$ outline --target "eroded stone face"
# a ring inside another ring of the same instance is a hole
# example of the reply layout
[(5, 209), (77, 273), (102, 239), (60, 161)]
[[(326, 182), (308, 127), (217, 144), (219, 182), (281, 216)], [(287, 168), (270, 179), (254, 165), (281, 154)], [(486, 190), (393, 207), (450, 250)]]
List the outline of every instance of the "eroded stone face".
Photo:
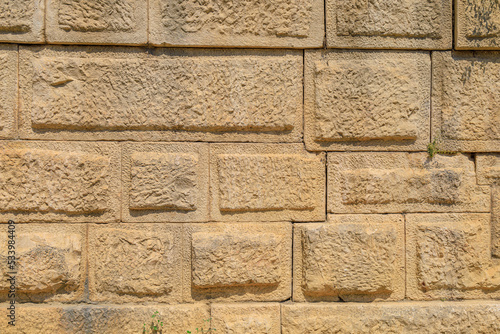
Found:
[(211, 325), (218, 333), (229, 334), (237, 334), (241, 333), (256, 334), (281, 334), (280, 313), (280, 305), (276, 303), (232, 303), (230, 304), (211, 304), (211, 316), (212, 320)]
[(492, 256), (496, 258), (500, 258), (500, 185), (494, 185), (492, 188), (492, 205), (491, 230)]
[(40, 0), (0, 0), (0, 41), (17, 42), (42, 42), (43, 38), (44, 1)]
[(478, 184), (492, 184), (500, 182), (500, 154), (477, 154), (476, 157), (476, 162), (477, 178)]
[(0, 47), (0, 138), (10, 138), (14, 136), (17, 130), (16, 127), (16, 121), (15, 116), (17, 108), (17, 72), (17, 51), (15, 50), (15, 46), (9, 46), (5, 45)]
[(500, 3), (495, 1), (483, 0), (457, 0), (456, 16), (457, 36), (456, 47), (459, 49), (500, 49)]

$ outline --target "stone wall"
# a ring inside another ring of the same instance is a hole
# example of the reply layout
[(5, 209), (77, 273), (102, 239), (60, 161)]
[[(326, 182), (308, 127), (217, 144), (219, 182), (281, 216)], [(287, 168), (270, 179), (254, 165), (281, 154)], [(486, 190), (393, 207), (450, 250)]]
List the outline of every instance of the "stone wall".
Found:
[[(218, 333), (288, 334), (329, 333), (500, 333), (500, 6), (497, 0), (265, 0), (257, 1), (213, 0), (0, 0), (0, 280), (1, 333), (141, 333), (155, 311), (160, 312), (166, 334), (211, 327)], [(15, 327), (9, 325), (11, 290), (8, 245), (14, 238), (16, 255)], [(15, 236), (9, 233), (8, 220), (15, 221)]]

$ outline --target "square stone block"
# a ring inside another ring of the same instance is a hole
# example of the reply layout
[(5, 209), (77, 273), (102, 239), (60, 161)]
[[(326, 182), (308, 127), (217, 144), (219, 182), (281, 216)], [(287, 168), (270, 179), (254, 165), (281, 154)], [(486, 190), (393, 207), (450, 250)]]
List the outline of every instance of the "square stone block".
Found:
[(0, 3), (0, 42), (37, 43), (42, 43), (45, 41), (44, 32), (45, 8), (45, 0), (2, 0)]
[(13, 138), (17, 135), (17, 122), (18, 100), (18, 57), (17, 46), (13, 45), (0, 45), (0, 139)]
[(476, 164), (477, 180), (478, 184), (492, 184), (500, 182), (500, 154), (476, 154)]
[(500, 2), (493, 0), (455, 0), (455, 49), (500, 49)]
[(211, 326), (216, 329), (216, 333), (227, 334), (245, 333), (246, 334), (281, 334), (281, 316), (279, 303), (232, 303), (230, 304), (211, 304)]

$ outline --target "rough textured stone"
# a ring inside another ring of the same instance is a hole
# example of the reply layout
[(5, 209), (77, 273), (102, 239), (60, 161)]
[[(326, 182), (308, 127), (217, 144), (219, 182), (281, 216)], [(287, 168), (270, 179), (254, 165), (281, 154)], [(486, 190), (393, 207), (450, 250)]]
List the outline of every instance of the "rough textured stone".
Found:
[(464, 155), (447, 156), (443, 155), (437, 155), (432, 159), (425, 153), (385, 153), (367, 152), (363, 153), (328, 153), (328, 212), (335, 213), (388, 213), (411, 212), (490, 212), (490, 189), (486, 186), (477, 186), (476, 181), (474, 162), (468, 157)]
[(399, 52), (391, 51), (379, 52), (317, 50), (306, 51), (305, 98), (305, 142), (309, 150), (397, 150), (425, 150), (430, 134), (430, 98), (431, 84), (430, 79), (431, 67), (429, 54), (422, 52)]
[(321, 47), (323, 43), (324, 32), (323, 7), (323, 0), (303, 0), (221, 1), (211, 0), (202, 2), (193, 0), (184, 1), (178, 0), (153, 0), (150, 4), (150, 42), (155, 45), (200, 46), (233, 46), (256, 47)]
[(282, 301), (291, 297), (291, 273), (292, 227), (290, 223), (268, 223), (245, 223), (235, 224), (227, 223), (191, 224), (186, 230), (185, 240), (190, 246), (185, 246), (184, 292), (186, 301), (210, 299), (224, 301)]
[(326, 34), (328, 47), (340, 48), (403, 49), (449, 49), (452, 45), (452, 0), (360, 0), (356, 1), (346, 0), (326, 0)]
[(90, 299), (94, 301), (119, 303), (151, 301), (160, 302), (180, 302), (182, 289), (181, 225), (169, 224), (124, 224), (102, 225), (90, 225), (89, 232), (89, 281)]
[(302, 145), (288, 144), (211, 144), (210, 149), (210, 176), (212, 203), (211, 219), (222, 221), (250, 221), (254, 220), (261, 221), (319, 221), (324, 220), (324, 154), (316, 154), (305, 151)]
[(456, 0), (455, 11), (455, 45), (456, 49), (500, 49), (500, 2), (492, 0)]
[(313, 223), (295, 224), (294, 229), (294, 286), (293, 301), (361, 301), (394, 300), (403, 299), (405, 292), (404, 237), (404, 221), (402, 215), (328, 215), (328, 223)]
[(491, 334), (500, 332), (500, 304), (496, 302), (451, 302), (417, 303), (413, 302), (397, 303), (359, 304), (361, 303), (345, 304), (282, 304), (282, 334), (339, 334), (362, 333), (378, 334), (395, 333), (443, 333), (466, 334), (470, 333), (481, 334)]
[[(69, 301), (83, 300), (84, 281), (86, 274), (86, 249), (85, 245), (86, 229), (84, 225), (80, 224), (19, 224), (15, 226), (15, 234), (8, 234), (8, 224), (0, 224), (0, 263), (0, 301), (8, 300), (10, 284), (8, 280), (11, 271), (7, 266), (7, 256), (15, 254), (17, 262), (16, 271), (16, 302)], [(7, 240), (15, 240), (15, 253), (8, 253)], [(13, 239), (7, 237), (14, 235)]]
[(20, 52), (21, 120), (22, 136), (26, 138), (47, 139), (51, 138), (75, 140), (124, 140), (257, 141), (299, 141), (301, 137), (302, 119), (302, 55), (301, 51), (279, 50), (206, 50), (184, 49), (156, 49), (150, 52), (144, 49), (131, 48), (77, 47), (23, 47)]
[(47, 0), (47, 40), (51, 43), (78, 44), (125, 44), (129, 45), (146, 44), (148, 39), (147, 32), (147, 15), (148, 5), (144, 1), (134, 0)]
[(492, 201), (491, 234), (492, 252), (492, 256), (496, 258), (500, 258), (500, 185), (496, 185), (492, 187)]
[[(17, 124), (16, 120), (17, 116), (17, 95), (18, 93), (17, 88), (18, 84), (17, 73), (18, 64), (17, 55), (17, 46), (5, 45), (0, 45), (0, 139), (11, 138), (17, 134)], [(0, 17), (2, 14), (0, 10)]]
[(153, 221), (164, 222), (199, 222), (208, 220), (208, 144), (196, 143), (160, 143), (154, 144), (124, 144), (123, 149), (123, 182), (122, 221), (133, 222), (149, 222)]
[(494, 52), (434, 52), (432, 56), (433, 64), (433, 105), (432, 109), (433, 138), (442, 143), (442, 149), (470, 152), (500, 152), (500, 53)]
[(5, 141), (0, 143), (0, 216), (4, 219), (12, 219), (29, 222), (38, 221), (105, 222), (117, 220), (119, 215), (119, 183), (120, 163), (118, 145), (111, 143), (38, 142), (14, 141)]
[(281, 334), (280, 304), (276, 303), (232, 303), (230, 304), (211, 304), (211, 316), (212, 320), (211, 324), (217, 333), (226, 334), (238, 334), (242, 333), (249, 334)]
[(491, 184), (500, 182), (500, 154), (477, 154), (476, 157), (476, 166), (477, 178), (478, 184)]
[(418, 300), (431, 299), (459, 299), (496, 298), (500, 297), (500, 263), (491, 260), (490, 241), (490, 214), (412, 214), (406, 216), (407, 222), (407, 294), (409, 298)]
[(44, 41), (44, 20), (45, 0), (0, 0), (0, 42), (17, 42), (40, 43)]

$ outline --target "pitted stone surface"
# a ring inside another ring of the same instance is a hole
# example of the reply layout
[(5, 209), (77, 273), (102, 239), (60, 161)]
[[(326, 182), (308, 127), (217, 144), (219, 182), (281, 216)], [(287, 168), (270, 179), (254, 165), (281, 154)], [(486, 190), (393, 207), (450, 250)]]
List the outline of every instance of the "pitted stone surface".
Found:
[(276, 303), (233, 303), (229, 304), (211, 304), (211, 326), (216, 329), (216, 333), (229, 334), (238, 334), (242, 333), (249, 334), (281, 334), (280, 304)]
[(454, 46), (458, 49), (500, 49), (500, 4), (498, 1), (484, 0), (457, 0), (455, 10), (456, 41)]
[(18, 107), (17, 97), (18, 93), (17, 88), (18, 84), (17, 73), (18, 63), (16, 46), (6, 45), (1, 45), (0, 48), (0, 139), (11, 138), (17, 134), (17, 123), (16, 119)]
[(478, 184), (491, 184), (500, 182), (500, 154), (477, 154), (476, 157), (476, 166), (477, 178)]
[(496, 258), (500, 258), (500, 185), (497, 184), (492, 187), (492, 207), (491, 228), (491, 232), (492, 256)]
[(39, 43), (44, 41), (43, 31), (44, 27), (44, 22), (45, 0), (0, 0), (0, 42), (18, 42)]

